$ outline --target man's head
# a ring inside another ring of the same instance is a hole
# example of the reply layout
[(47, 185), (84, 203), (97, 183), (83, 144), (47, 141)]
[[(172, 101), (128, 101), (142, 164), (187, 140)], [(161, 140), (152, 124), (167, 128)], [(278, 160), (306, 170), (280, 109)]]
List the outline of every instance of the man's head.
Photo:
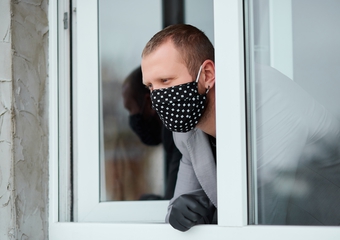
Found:
[[(143, 76), (143, 83), (149, 88), (152, 93), (156, 90), (161, 89), (167, 89), (196, 81), (198, 86), (190, 88), (199, 91), (195, 94), (196, 100), (192, 104), (196, 106), (203, 101), (204, 112), (198, 112), (197, 109), (185, 109), (189, 113), (184, 115), (185, 121), (190, 121), (193, 116), (198, 120), (197, 126), (209, 134), (215, 136), (215, 93), (214, 89), (215, 79), (214, 48), (209, 40), (202, 31), (190, 25), (179, 24), (170, 26), (155, 34), (147, 44), (143, 51), (141, 64)], [(183, 119), (169, 119), (172, 121), (180, 121)], [(165, 121), (165, 115), (162, 120), (167, 127)], [(164, 112), (164, 114), (172, 114), (171, 112)], [(197, 114), (201, 115), (196, 118)], [(182, 118), (181, 114), (178, 118)]]
[(193, 26), (189, 25), (181, 24), (172, 25), (155, 34), (146, 45), (142, 53), (142, 58), (143, 58), (155, 51), (159, 47), (164, 43), (170, 40), (176, 49), (179, 53), (193, 79), (195, 79), (197, 75), (197, 72), (201, 64), (206, 60), (210, 60), (214, 63), (214, 48), (210, 41), (204, 33), (200, 30)]

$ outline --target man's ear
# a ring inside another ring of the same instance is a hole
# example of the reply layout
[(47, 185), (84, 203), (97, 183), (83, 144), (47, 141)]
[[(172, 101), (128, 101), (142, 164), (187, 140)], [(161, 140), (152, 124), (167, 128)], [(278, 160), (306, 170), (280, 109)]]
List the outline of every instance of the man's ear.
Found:
[(215, 65), (213, 61), (211, 60), (205, 60), (202, 65), (202, 72), (204, 75), (205, 89), (210, 89), (214, 86), (215, 82)]

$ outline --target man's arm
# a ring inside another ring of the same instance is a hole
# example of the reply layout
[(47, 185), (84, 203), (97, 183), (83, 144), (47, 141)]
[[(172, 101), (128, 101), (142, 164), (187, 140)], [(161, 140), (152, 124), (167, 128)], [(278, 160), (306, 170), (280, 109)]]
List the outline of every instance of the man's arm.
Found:
[(192, 164), (186, 144), (186, 140), (189, 135), (179, 134), (181, 135), (174, 134), (174, 140), (178, 149), (181, 151), (182, 155), (182, 159), (181, 159), (178, 173), (177, 182), (174, 195), (169, 204), (168, 211), (166, 218), (166, 222), (168, 222), (176, 229), (183, 231), (190, 229), (194, 225), (204, 223), (211, 223), (216, 209), (207, 196), (201, 186), (198, 180)]
[(201, 187), (197, 179), (192, 166), (190, 162), (186, 157), (185, 155), (182, 155), (182, 159), (181, 159), (178, 173), (176, 186), (173, 198), (170, 201), (168, 208), (168, 213), (167, 213), (165, 221), (169, 223), (169, 217), (172, 210), (172, 206), (174, 202), (179, 196), (201, 189)]

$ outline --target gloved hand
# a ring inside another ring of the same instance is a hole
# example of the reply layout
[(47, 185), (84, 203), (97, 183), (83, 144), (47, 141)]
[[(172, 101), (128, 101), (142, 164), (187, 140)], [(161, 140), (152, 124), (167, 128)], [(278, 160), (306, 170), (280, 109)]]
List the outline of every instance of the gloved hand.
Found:
[(173, 202), (171, 211), (169, 217), (169, 222), (173, 228), (184, 232), (190, 229), (190, 228), (198, 223), (209, 223), (211, 222), (201, 221), (207, 219), (214, 214), (215, 208), (210, 202), (207, 196), (197, 195), (185, 194), (180, 196)]

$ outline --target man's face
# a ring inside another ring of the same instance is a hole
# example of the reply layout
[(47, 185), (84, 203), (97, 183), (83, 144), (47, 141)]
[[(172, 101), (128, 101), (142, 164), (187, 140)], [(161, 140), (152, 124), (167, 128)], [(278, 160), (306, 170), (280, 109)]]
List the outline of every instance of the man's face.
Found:
[(160, 46), (153, 52), (143, 58), (141, 64), (143, 76), (143, 82), (151, 91), (157, 89), (170, 87), (186, 83), (193, 81), (192, 77), (189, 72), (182, 58), (177, 50), (176, 50), (171, 41), (167, 41)]

